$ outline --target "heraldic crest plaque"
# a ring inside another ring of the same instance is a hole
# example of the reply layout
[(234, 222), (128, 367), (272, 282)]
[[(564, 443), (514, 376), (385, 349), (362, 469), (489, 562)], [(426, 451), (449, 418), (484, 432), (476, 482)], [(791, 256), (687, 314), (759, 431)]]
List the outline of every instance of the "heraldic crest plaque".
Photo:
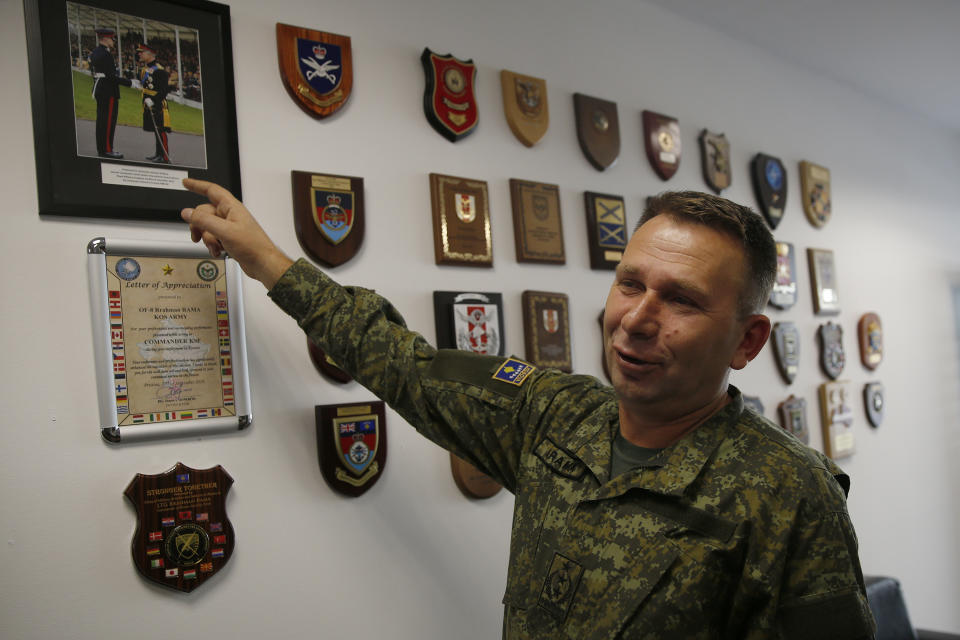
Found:
[(276, 28), (279, 68), (285, 87), (293, 100), (308, 114), (319, 119), (328, 117), (343, 107), (351, 94), (353, 79), (351, 41), (349, 37), (278, 23)]
[(787, 399), (780, 403), (778, 409), (781, 427), (805, 444), (809, 444), (809, 430), (807, 425), (806, 410), (806, 399), (790, 395)]
[(678, 170), (682, 151), (679, 125), (677, 119), (651, 111), (643, 110), (642, 114), (645, 148), (648, 159), (655, 172), (663, 180), (669, 180)]
[(884, 396), (884, 388), (882, 384), (878, 382), (865, 384), (863, 391), (866, 412), (870, 425), (875, 428), (880, 426), (883, 419), (885, 405)]
[(532, 147), (541, 139), (549, 127), (549, 114), (546, 83), (543, 79), (519, 74), (508, 70), (501, 70), (501, 80), (505, 117), (512, 132), (525, 146)]
[(753, 158), (751, 165), (752, 180), (756, 196), (761, 210), (771, 229), (775, 229), (779, 224), (784, 214), (787, 192), (787, 176), (784, 166), (779, 158), (760, 153)]
[(234, 481), (220, 465), (209, 469), (193, 469), (179, 462), (165, 473), (153, 475), (137, 474), (123, 493), (137, 510), (138, 521), (132, 542), (132, 555), (135, 566), (146, 579), (172, 589), (189, 592), (201, 585), (226, 565), (234, 549), (235, 535), (225, 509), (225, 497)]
[(732, 180), (731, 171), (731, 158), (730, 145), (724, 134), (715, 134), (704, 128), (699, 137), (702, 160), (702, 169), (705, 182), (718, 196), (722, 191), (730, 186)]
[(816, 227), (823, 227), (830, 219), (832, 211), (830, 180), (830, 173), (827, 168), (802, 160), (799, 164), (801, 179), (801, 185), (804, 211), (811, 224)]
[(883, 360), (883, 339), (882, 326), (878, 315), (871, 312), (863, 315), (858, 322), (858, 331), (861, 359), (863, 366), (870, 370), (876, 369)]
[(559, 190), (558, 185), (519, 180), (511, 178), (509, 182), (510, 186), (515, 236), (516, 256), (518, 262), (533, 262), (559, 264), (565, 263), (565, 253), (562, 229)]
[(380, 401), (315, 406), (318, 454), (322, 475), (332, 490), (351, 497), (362, 495), (378, 481), (384, 468), (387, 451), (387, 440), (384, 403)]
[(466, 266), (492, 267), (493, 263), (491, 227), (487, 183), (480, 180), (429, 173), (434, 234), (435, 264), (454, 264)]
[(434, 291), (435, 323), (438, 347), (464, 350), (483, 355), (493, 355), (498, 356), (504, 354), (504, 319), (502, 311), (502, 294), (489, 292), (468, 292)]
[(794, 247), (792, 243), (786, 242), (776, 242), (777, 262), (777, 272), (769, 301), (772, 306), (785, 310), (790, 308), (797, 302), (797, 273)]
[(772, 332), (772, 337), (776, 362), (781, 375), (787, 384), (791, 384), (797, 375), (800, 355), (800, 338), (799, 331), (793, 322), (779, 322), (774, 325)]
[(619, 263), (627, 244), (628, 234), (624, 200), (622, 196), (584, 191), (591, 269), (614, 270)]
[(825, 374), (833, 380), (837, 379), (843, 371), (845, 364), (845, 352), (843, 347), (842, 338), (843, 333), (840, 325), (829, 322), (818, 327), (818, 336), (820, 344), (821, 365)]
[(433, 128), (444, 137), (452, 142), (456, 142), (470, 134), (476, 129), (478, 122), (478, 109), (475, 95), (476, 67), (472, 60), (460, 60), (449, 54), (441, 56), (425, 48), (421, 56), (421, 60), (426, 78), (423, 104), (426, 118)]
[(295, 230), (300, 245), (313, 259), (328, 267), (339, 266), (356, 255), (363, 241), (365, 224), (363, 178), (321, 174), (298, 171), (291, 171)]
[(568, 308), (568, 295), (561, 293), (526, 290), (522, 294), (523, 314), (526, 358), (535, 365), (547, 368), (554, 368), (567, 372), (572, 372), (572, 363)]
[(575, 115), (578, 141), (582, 151), (592, 166), (601, 172), (614, 164), (619, 156), (620, 148), (620, 136), (617, 103), (578, 93), (574, 93)]

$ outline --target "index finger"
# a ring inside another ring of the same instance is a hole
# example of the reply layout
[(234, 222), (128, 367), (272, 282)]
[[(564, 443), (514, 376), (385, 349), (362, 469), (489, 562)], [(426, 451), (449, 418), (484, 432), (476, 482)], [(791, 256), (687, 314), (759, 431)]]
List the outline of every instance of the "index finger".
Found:
[(221, 186), (211, 182), (207, 181), (190, 178), (184, 178), (183, 183), (184, 187), (190, 191), (207, 198), (214, 206), (218, 206), (222, 203), (227, 202), (238, 202), (231, 192)]

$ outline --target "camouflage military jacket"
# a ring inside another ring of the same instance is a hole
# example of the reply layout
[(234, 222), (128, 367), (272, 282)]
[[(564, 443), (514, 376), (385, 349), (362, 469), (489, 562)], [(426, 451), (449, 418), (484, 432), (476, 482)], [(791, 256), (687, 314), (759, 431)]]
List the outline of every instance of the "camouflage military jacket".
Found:
[(504, 636), (511, 639), (603, 638), (684, 639), (851, 639), (871, 636), (873, 623), (864, 593), (855, 535), (846, 510), (842, 473), (833, 463), (758, 415), (744, 410), (739, 391), (731, 387), (732, 402), (697, 429), (658, 454), (655, 465), (610, 479), (611, 442), (619, 427), (615, 392), (592, 377), (541, 370), (514, 358), (478, 356), (464, 351), (436, 350), (405, 325), (389, 303), (369, 290), (342, 288), (302, 260), (285, 274), (270, 294), (337, 363), (386, 402), (422, 434), (486, 471), (516, 495), (505, 603)]

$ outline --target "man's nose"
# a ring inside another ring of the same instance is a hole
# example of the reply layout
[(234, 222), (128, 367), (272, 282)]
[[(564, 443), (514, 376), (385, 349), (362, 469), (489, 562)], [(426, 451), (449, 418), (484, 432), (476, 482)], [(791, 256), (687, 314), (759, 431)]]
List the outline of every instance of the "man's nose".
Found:
[(621, 326), (628, 335), (635, 335), (641, 337), (648, 338), (656, 335), (660, 326), (660, 304), (651, 293), (648, 291), (633, 298), (631, 308), (622, 316)]

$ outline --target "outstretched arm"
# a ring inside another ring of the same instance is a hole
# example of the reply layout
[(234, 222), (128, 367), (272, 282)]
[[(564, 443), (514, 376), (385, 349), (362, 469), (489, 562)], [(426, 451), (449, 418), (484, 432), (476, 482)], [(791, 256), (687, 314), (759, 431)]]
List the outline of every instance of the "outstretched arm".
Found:
[(269, 290), (293, 263), (269, 238), (246, 207), (225, 188), (210, 182), (187, 178), (182, 182), (187, 189), (207, 198), (209, 202), (192, 209), (187, 207), (181, 211), (181, 217), (189, 224), (192, 240), (197, 243), (202, 240), (212, 256), (217, 258), (224, 250), (237, 262), (247, 275), (260, 281)]

